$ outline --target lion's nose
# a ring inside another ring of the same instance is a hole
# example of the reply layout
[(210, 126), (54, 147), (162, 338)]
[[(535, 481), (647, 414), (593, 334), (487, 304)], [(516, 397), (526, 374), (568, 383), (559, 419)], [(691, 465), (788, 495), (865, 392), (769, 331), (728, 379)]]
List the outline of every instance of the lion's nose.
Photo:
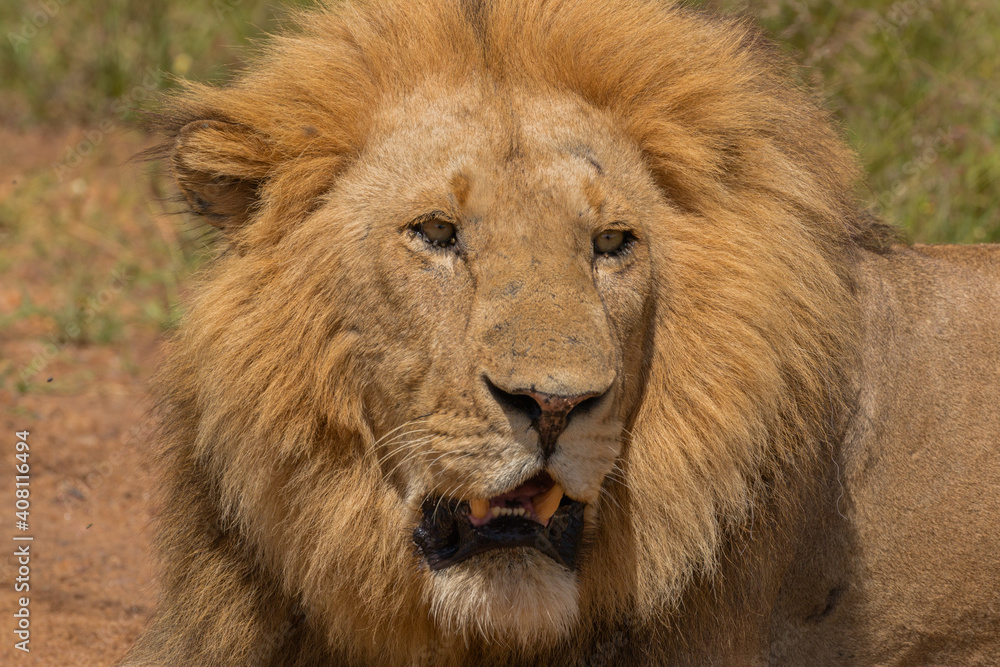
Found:
[(527, 417), (539, 434), (543, 454), (547, 459), (554, 450), (558, 438), (565, 429), (571, 415), (575, 416), (592, 408), (607, 394), (608, 389), (569, 396), (564, 396), (539, 392), (533, 388), (508, 391), (500, 388), (489, 379), (485, 378), (491, 393), (505, 411)]

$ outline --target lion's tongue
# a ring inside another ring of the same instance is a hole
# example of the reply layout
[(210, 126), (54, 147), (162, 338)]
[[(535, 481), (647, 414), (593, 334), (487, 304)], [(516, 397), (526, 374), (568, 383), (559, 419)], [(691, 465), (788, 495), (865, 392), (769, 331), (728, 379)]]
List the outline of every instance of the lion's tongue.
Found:
[(470, 510), (469, 518), (473, 525), (480, 526), (489, 522), (494, 517), (493, 508), (524, 507), (526, 517), (533, 518), (545, 526), (557, 508), (564, 494), (563, 488), (546, 474), (541, 473), (512, 490), (489, 499), (478, 498), (469, 500)]

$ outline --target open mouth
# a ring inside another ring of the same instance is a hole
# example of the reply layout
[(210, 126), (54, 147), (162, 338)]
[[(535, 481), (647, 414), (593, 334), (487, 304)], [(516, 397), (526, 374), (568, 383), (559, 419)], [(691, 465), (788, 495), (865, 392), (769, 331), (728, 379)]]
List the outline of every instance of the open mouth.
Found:
[(564, 494), (562, 487), (545, 472), (541, 472), (510, 491), (488, 499), (461, 500), (430, 496), (422, 505), (423, 519), (413, 532), (413, 540), (431, 570), (441, 570), (477, 554), (496, 549), (532, 547), (573, 571), (575, 567), (583, 530), (584, 503), (573, 500)]

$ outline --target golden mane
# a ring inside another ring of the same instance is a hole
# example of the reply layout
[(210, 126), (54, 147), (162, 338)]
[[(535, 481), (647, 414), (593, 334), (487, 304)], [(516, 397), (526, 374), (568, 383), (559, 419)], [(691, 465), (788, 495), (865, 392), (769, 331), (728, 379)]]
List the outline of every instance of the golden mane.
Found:
[[(408, 539), (389, 518), (391, 503), (368, 451), (378, 435), (356, 389), (366, 381), (364, 359), (355, 354), (358, 338), (335, 310), (352, 287), (307, 269), (321, 260), (344, 276), (364, 274), (364, 258), (336, 255), (295, 232), (380, 128), (375, 109), (395, 103), (426, 83), (453, 89), (472, 84), (545, 96), (570, 95), (608, 116), (638, 148), (675, 216), (653, 255), (655, 295), (645, 377), (630, 380), (640, 408), (627, 417), (628, 438), (617, 475), (605, 484), (612, 499), (587, 558), (617, 565), (584, 571), (581, 633), (648, 621), (681, 603), (691, 610), (726, 587), (712, 577), (723, 562), (765, 557), (754, 547), (741, 557), (753, 530), (766, 537), (779, 529), (767, 518), (801, 500), (783, 480), (805, 477), (845, 425), (845, 369), (855, 356), (857, 309), (844, 259), (860, 248), (881, 249), (891, 238), (853, 199), (858, 166), (826, 115), (789, 81), (790, 64), (750, 23), (661, 2), (389, 0), (330, 4), (298, 15), (230, 85), (218, 88), (192, 84), (168, 102), (163, 122), (177, 180), (192, 188), (231, 187), (230, 200), (190, 200), (194, 210), (223, 227), (232, 250), (206, 270), (180, 331), (171, 342), (156, 387), (167, 494), (159, 546), (167, 561), (166, 590), (175, 597), (133, 658), (140, 665), (150, 647), (205, 660), (249, 664), (260, 654), (263, 635), (284, 646), (295, 635), (303, 664), (323, 654), (320, 644), (358, 661), (405, 662), (411, 646), (436, 641), (433, 629), (406, 605), (426, 603), (410, 574)], [(323, 612), (325, 626), (288, 629), (282, 624), (286, 608)], [(179, 643), (177, 627), (195, 627), (215, 644), (196, 653)], [(505, 653), (482, 649), (481, 660), (503, 663)], [(291, 256), (303, 267), (293, 274), (278, 269)], [(363, 529), (352, 517), (370, 517)]]
[(599, 109), (608, 109), (649, 158), (651, 168), (676, 205), (703, 214), (711, 206), (731, 207), (748, 193), (764, 196), (808, 222), (826, 220), (834, 236), (862, 239), (869, 245), (884, 245), (888, 230), (858, 211), (852, 193), (859, 174), (853, 154), (832, 128), (829, 116), (790, 82), (791, 64), (748, 20), (703, 14), (686, 7), (645, 0), (599, 6), (593, 2), (415, 1), (335, 5), (298, 14), (292, 21), (298, 30), (274, 36), (259, 55), (234, 82), (223, 89), (188, 83), (186, 93), (171, 98), (160, 129), (173, 133), (192, 120), (214, 119), (253, 127), (259, 144), (234, 146), (232, 154), (214, 144), (201, 167), (241, 166), (237, 177), (262, 181), (260, 221), (277, 237), (298, 213), (291, 201), (312, 203), (372, 135), (373, 109), (400, 99), (429, 78), (451, 87), (476, 79), (545, 93), (569, 91)]

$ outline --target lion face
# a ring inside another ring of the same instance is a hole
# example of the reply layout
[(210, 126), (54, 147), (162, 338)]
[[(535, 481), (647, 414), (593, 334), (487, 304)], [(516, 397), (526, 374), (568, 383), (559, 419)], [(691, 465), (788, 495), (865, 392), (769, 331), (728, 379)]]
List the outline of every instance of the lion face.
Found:
[(567, 101), (488, 97), (481, 91), (465, 91), (448, 98), (424, 90), (386, 111), (379, 125), (390, 129), (375, 137), (304, 232), (343, 241), (344, 252), (369, 259), (352, 297), (359, 304), (380, 304), (350, 312), (341, 325), (357, 331), (359, 341), (378, 340), (381, 347), (363, 353), (368, 371), (363, 391), (375, 441), (370, 452), (400, 500), (398, 522), (414, 535), (426, 596), (438, 621), (451, 629), (483, 631), (525, 641), (566, 631), (578, 612), (577, 568), (586, 567), (585, 537), (601, 519), (602, 489), (622, 449), (623, 424), (634, 402), (652, 280), (646, 216), (656, 211), (658, 199), (637, 155), (595, 112)]
[[(171, 168), (191, 208), (226, 234), (226, 249), (206, 271), (166, 356), (158, 391), (165, 453), (176, 476), (169, 528), (174, 618), (188, 617), (190, 591), (215, 604), (249, 577), (246, 609), (263, 601), (277, 619), (303, 614), (327, 653), (371, 664), (415, 664), (423, 648), (436, 646), (463, 665), (462, 651), (493, 651), (497, 665), (603, 626), (665, 618), (687, 595), (707, 591), (723, 554), (733, 553), (784, 478), (807, 468), (839, 422), (842, 359), (850, 359), (854, 304), (844, 264), (849, 249), (869, 231), (850, 194), (856, 167), (822, 114), (772, 71), (772, 57), (742, 22), (722, 23), (670, 3), (480, 3), (483, 15), (449, 0), (333, 4), (303, 17), (302, 34), (279, 37), (254, 70), (223, 89), (194, 85), (173, 100), (167, 117)], [(190, 566), (191, 553), (212, 562)]]

